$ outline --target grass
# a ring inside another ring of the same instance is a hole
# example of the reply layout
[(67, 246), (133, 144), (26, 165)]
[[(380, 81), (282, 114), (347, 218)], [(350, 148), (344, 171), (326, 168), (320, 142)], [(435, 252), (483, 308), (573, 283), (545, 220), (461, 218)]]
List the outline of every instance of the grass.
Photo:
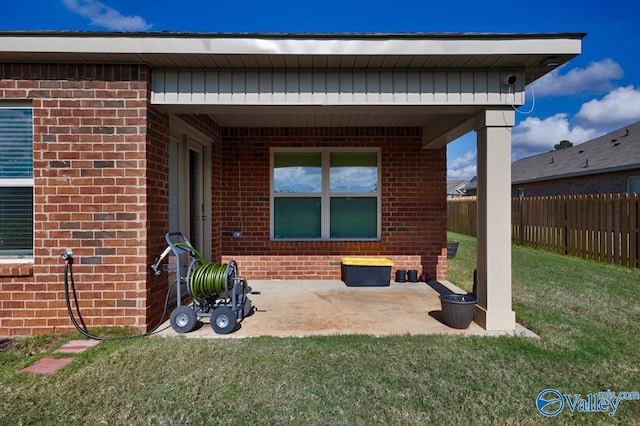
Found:
[[(584, 395), (610, 389), (616, 391), (640, 391), (639, 369), (640, 323), (639, 271), (595, 263), (521, 247), (513, 247), (513, 297), (517, 320), (538, 334), (540, 339), (513, 337), (396, 336), (392, 337), (346, 336), (298, 338), (267, 338), (206, 340), (150, 338), (106, 341), (85, 353), (51, 377), (20, 373), (18, 369), (51, 352), (70, 336), (49, 336), (21, 339), (18, 345), (0, 352), (0, 424), (308, 424), (336, 425), (343, 424), (537, 424), (546, 421), (559, 424), (640, 424), (640, 401), (622, 401), (613, 418), (600, 413), (572, 413), (567, 409), (551, 420), (541, 416), (534, 407), (537, 394), (546, 387)], [(449, 238), (460, 242), (458, 254), (449, 264), (450, 280), (470, 291), (475, 260), (475, 238), (451, 234)]]

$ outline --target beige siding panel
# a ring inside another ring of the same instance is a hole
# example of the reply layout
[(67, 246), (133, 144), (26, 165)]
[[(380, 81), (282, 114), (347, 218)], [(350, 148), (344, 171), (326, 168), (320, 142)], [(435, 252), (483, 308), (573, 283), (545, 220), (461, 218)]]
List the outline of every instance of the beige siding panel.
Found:
[(164, 94), (166, 103), (177, 103), (178, 97), (178, 75), (177, 71), (168, 71), (164, 73), (163, 89), (162, 93)]
[(370, 71), (366, 70), (346, 71), (315, 71), (309, 70), (287, 71), (253, 71), (154, 70), (152, 80), (152, 103), (158, 104), (261, 105), (416, 105), (521, 105), (524, 101), (523, 74), (515, 72), (519, 82), (510, 87), (503, 84), (503, 78), (511, 72), (504, 71), (458, 71), (454, 70), (426, 71)]
[(178, 103), (192, 103), (193, 89), (192, 82), (194, 79), (192, 73), (189, 71), (180, 71), (178, 74)]
[(325, 97), (327, 104), (340, 104), (340, 95), (339, 72), (334, 71), (326, 72), (326, 85), (324, 93), (318, 93), (318, 99)]
[(259, 103), (260, 97), (260, 84), (259, 73), (255, 71), (250, 71), (246, 73), (245, 88), (246, 90), (245, 101), (250, 104), (255, 104)]
[(488, 87), (488, 77), (487, 73), (473, 73), (473, 90), (474, 98), (475, 102), (487, 104), (489, 102)]
[(503, 84), (500, 78), (500, 73), (496, 71), (489, 71), (487, 74), (487, 88), (486, 93), (488, 98), (487, 101), (488, 104), (500, 104), (503, 100), (502, 92)]
[[(285, 104), (286, 97), (285, 95), (286, 85), (286, 81), (285, 72), (281, 71), (277, 71), (272, 73), (272, 85), (270, 89), (272, 97), (272, 102), (275, 104)], [(269, 88), (265, 88), (265, 91), (269, 91)]]
[(434, 74), (434, 103), (444, 105), (449, 104), (448, 96), (447, 81), (447, 72), (441, 71), (435, 71)]
[(195, 103), (200, 103), (200, 104), (205, 102), (206, 86), (206, 75), (204, 71), (194, 71), (192, 75), (192, 79), (191, 86), (192, 95), (191, 100)]
[(420, 72), (420, 94), (421, 100), (423, 104), (436, 104), (435, 93), (435, 77), (433, 72)]
[(406, 94), (407, 97), (406, 100), (408, 104), (420, 104), (423, 102), (421, 97), (422, 91), (420, 83), (420, 73), (416, 71), (409, 71), (406, 75), (407, 79)]
[(367, 104), (368, 87), (367, 86), (366, 73), (361, 71), (353, 72), (353, 102), (359, 104)]
[(474, 81), (475, 73), (466, 71), (460, 72), (460, 104), (473, 104), (476, 102), (476, 98), (479, 94), (475, 88)]
[(272, 92), (270, 89), (272, 86), (272, 73), (258, 73), (258, 104), (269, 104), (272, 100)]

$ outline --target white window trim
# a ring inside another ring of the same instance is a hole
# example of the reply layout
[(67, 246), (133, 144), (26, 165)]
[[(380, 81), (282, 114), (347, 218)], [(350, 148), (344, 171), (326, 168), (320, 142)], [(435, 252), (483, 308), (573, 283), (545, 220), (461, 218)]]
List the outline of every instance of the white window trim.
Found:
[[(287, 147), (270, 148), (270, 165), (269, 169), (270, 191), (270, 241), (328, 241), (332, 242), (343, 241), (381, 241), (382, 195), (382, 184), (381, 151), (380, 147), (311, 147), (307, 148)], [(292, 194), (275, 194), (274, 189), (273, 175), (274, 165), (274, 155), (279, 152), (317, 152), (322, 154), (322, 193), (296, 193), (295, 197), (320, 197), (322, 201), (321, 218), (321, 238), (274, 238), (274, 198), (290, 196)], [(330, 154), (338, 152), (377, 152), (377, 160), (378, 180), (376, 193), (340, 193), (340, 196), (349, 197), (362, 197), (367, 198), (376, 197), (377, 221), (376, 238), (330, 238), (330, 205), (329, 201), (331, 197), (328, 171), (330, 167)]]
[[(30, 178), (20, 178), (14, 179), (0, 178), (0, 186), (23, 187), (31, 187), (35, 190), (34, 177)], [(0, 264), (19, 264), (34, 263), (34, 255), (22, 256), (18, 256), (0, 255)], [(11, 101), (2, 101), (0, 104), (0, 109), (31, 109), (33, 112), (33, 106), (31, 102)], [(34, 227), (34, 232), (32, 236), (32, 246), (35, 250), (35, 225)], [(32, 117), (32, 127), (33, 125), (33, 115)], [(32, 221), (34, 220), (32, 216)]]

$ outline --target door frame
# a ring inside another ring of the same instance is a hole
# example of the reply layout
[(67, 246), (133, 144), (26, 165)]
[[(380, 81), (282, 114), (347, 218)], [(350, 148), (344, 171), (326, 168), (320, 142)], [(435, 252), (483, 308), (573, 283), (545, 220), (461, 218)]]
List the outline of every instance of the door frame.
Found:
[[(206, 259), (210, 260), (212, 252), (212, 220), (211, 177), (212, 173), (211, 162), (211, 139), (173, 114), (170, 118), (170, 143), (177, 143), (177, 177), (176, 200), (170, 202), (178, 202), (177, 208), (169, 208), (170, 214), (178, 214), (176, 222), (179, 230), (189, 236), (191, 216), (189, 198), (190, 193), (189, 184), (190, 151), (194, 151), (200, 154), (202, 170), (199, 177), (200, 194), (203, 211), (197, 212), (197, 216), (201, 223), (199, 235), (202, 240), (200, 247), (196, 247)], [(205, 213), (203, 221), (200, 213)], [(175, 165), (170, 160), (170, 167)], [(170, 185), (174, 183), (170, 181)]]

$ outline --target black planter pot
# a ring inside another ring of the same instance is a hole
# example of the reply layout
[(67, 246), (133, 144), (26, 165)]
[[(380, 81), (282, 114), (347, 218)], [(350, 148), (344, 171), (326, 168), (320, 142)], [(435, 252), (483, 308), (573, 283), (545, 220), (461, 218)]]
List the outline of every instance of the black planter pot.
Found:
[(447, 244), (447, 258), (454, 258), (457, 252), (459, 243), (458, 242), (448, 241)]
[(468, 328), (475, 315), (475, 306), (478, 298), (471, 294), (464, 295), (456, 294), (447, 294), (445, 295), (440, 295), (442, 313), (445, 323), (452, 328), (460, 329), (464, 329)]

